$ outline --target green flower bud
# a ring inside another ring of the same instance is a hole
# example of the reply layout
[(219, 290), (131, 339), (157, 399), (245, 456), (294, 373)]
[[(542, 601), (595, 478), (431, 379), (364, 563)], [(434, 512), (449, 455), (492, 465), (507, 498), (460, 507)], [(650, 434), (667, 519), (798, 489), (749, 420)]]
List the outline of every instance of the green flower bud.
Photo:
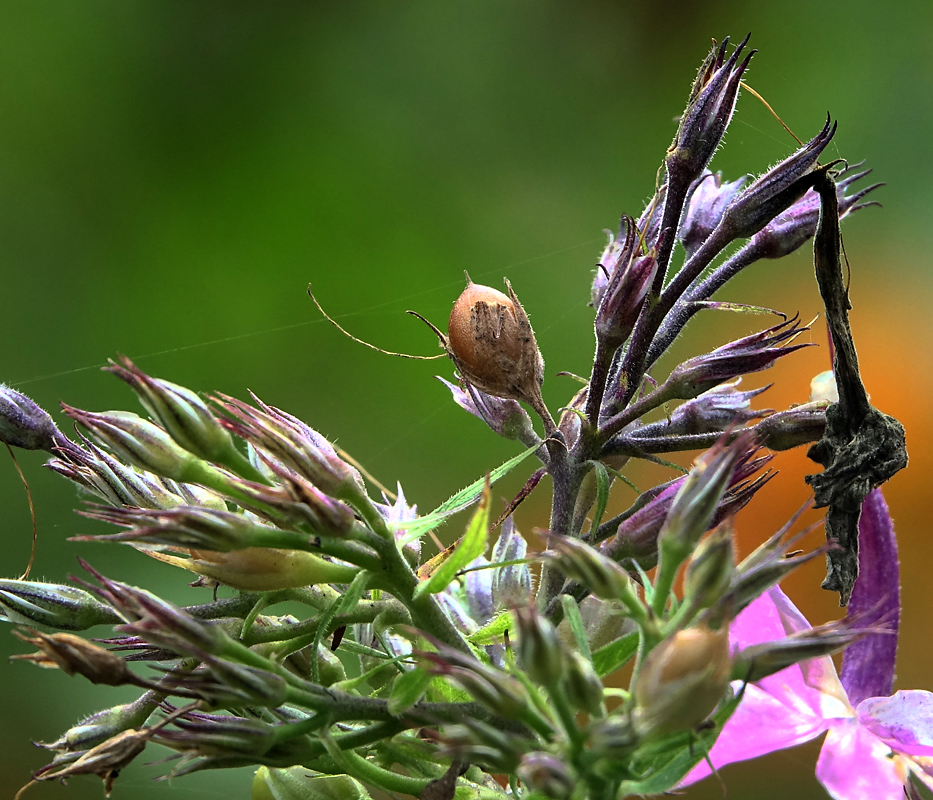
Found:
[(697, 610), (709, 607), (717, 601), (728, 589), (735, 570), (735, 556), (733, 540), (733, 532), (731, 520), (727, 520), (702, 540), (694, 552), (687, 566), (684, 582), (684, 597)]
[(578, 651), (572, 651), (567, 654), (567, 666), (563, 683), (563, 690), (571, 704), (576, 708), (593, 716), (605, 714), (604, 697), (604, 687), (602, 681), (589, 660)]
[(662, 642), (649, 653), (637, 675), (634, 686), (635, 707), (633, 717), (636, 733), (644, 739), (692, 729), (713, 712), (728, 688), (732, 670), (727, 629), (725, 626), (716, 632), (707, 628), (689, 628), (678, 632)]
[(518, 638), (515, 645), (518, 664), (533, 681), (547, 688), (555, 686), (564, 674), (565, 654), (555, 627), (546, 619), (540, 616), (533, 607), (526, 606), (514, 610), (518, 631)]
[(18, 624), (47, 626), (58, 630), (75, 631), (85, 630), (96, 625), (117, 623), (122, 620), (112, 609), (96, 600), (91, 594), (79, 588), (63, 585), (14, 580), (0, 580), (0, 619)]

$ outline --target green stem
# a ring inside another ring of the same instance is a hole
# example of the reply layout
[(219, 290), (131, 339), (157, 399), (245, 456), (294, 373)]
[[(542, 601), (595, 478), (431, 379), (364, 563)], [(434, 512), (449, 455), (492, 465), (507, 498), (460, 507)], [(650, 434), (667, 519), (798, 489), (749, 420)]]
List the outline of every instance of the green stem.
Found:
[(320, 738), (328, 753), (345, 771), (349, 775), (365, 783), (382, 789), (389, 792), (400, 792), (418, 796), (430, 781), (426, 779), (412, 778), (398, 774), (382, 768), (364, 758), (351, 749), (342, 749), (330, 735), (326, 733)]

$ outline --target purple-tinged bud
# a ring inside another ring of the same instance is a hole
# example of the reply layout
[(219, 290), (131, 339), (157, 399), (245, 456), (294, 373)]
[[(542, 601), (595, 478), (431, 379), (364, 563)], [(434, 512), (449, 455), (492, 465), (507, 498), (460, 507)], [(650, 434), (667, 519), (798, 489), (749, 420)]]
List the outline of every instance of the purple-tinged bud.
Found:
[(126, 461), (139, 468), (165, 477), (184, 482), (195, 481), (203, 477), (204, 462), (179, 446), (162, 428), (130, 412), (116, 411), (96, 413), (79, 410), (62, 403), (62, 407), (69, 416), (89, 430), (94, 439)]
[(447, 725), (442, 728), (440, 740), (445, 746), (443, 754), (466, 760), (494, 771), (502, 773), (510, 773), (516, 770), (521, 756), (527, 751), (528, 744), (525, 738), (493, 725), (467, 717), (459, 724)]
[(222, 552), (244, 550), (248, 548), (285, 548), (306, 549), (312, 539), (307, 533), (285, 530), (258, 523), (255, 519), (241, 513), (193, 507), (182, 507), (166, 511), (125, 508), (94, 507), (80, 513), (85, 516), (129, 528), (130, 530), (116, 534), (72, 537), (74, 541), (112, 541)]
[(117, 686), (129, 684), (138, 686), (139, 680), (128, 668), (123, 658), (109, 651), (70, 633), (45, 634), (32, 629), (28, 629), (34, 636), (30, 637), (18, 631), (12, 631), (21, 640), (39, 648), (38, 652), (30, 654), (14, 654), (10, 659), (31, 661), (44, 668), (58, 668), (70, 676), (80, 674), (94, 684)]
[[(758, 257), (773, 259), (784, 257), (799, 248), (815, 234), (820, 212), (819, 196), (811, 188), (797, 202), (773, 219), (751, 238), (750, 246)], [(839, 206), (839, 218), (842, 219), (852, 213), (875, 203), (871, 202), (860, 202), (867, 194), (884, 185), (879, 182), (846, 196), (847, 189), (856, 181), (869, 174), (871, 170), (855, 172), (859, 165), (854, 165), (840, 172), (837, 182), (837, 198)]]
[(120, 629), (125, 632), (141, 635), (152, 643), (182, 652), (194, 652), (198, 654), (221, 654), (230, 641), (228, 636), (216, 626), (197, 620), (181, 609), (144, 590), (104, 577), (82, 560), (78, 561), (99, 583), (100, 587), (90, 587), (103, 600), (113, 607), (124, 619), (133, 624)]
[(755, 448), (753, 434), (745, 433), (736, 438), (728, 447), (720, 441), (698, 459), (678, 490), (658, 538), (659, 557), (662, 563), (667, 562), (668, 569), (681, 563), (691, 554), (703, 533), (709, 529), (725, 492), (731, 483), (738, 464), (749, 457)]
[(782, 451), (795, 448), (801, 445), (818, 441), (823, 437), (826, 426), (826, 411), (828, 404), (825, 400), (796, 406), (784, 411), (774, 413), (756, 425), (754, 429), (763, 445), (774, 451)]
[[(532, 578), (529, 564), (510, 564), (492, 570), (492, 580), (491, 593), (494, 607), (499, 608), (526, 603), (532, 592)], [(492, 563), (496, 564), (524, 559), (527, 555), (527, 542), (517, 529), (511, 515), (502, 524), (500, 536), (493, 549)]]
[(630, 577), (619, 565), (607, 558), (594, 548), (577, 539), (563, 536), (550, 536), (549, 541), (550, 549), (541, 554), (542, 559), (554, 566), (568, 578), (578, 582), (597, 597), (604, 600), (637, 599)]
[(620, 264), (614, 271), (598, 308), (594, 324), (597, 338), (605, 343), (610, 349), (615, 350), (627, 340), (633, 329), (645, 298), (649, 291), (658, 268), (658, 264), (653, 254), (638, 256), (632, 255), (625, 264)]
[(835, 653), (862, 639), (870, 633), (883, 634), (887, 632), (883, 628), (877, 629), (859, 627), (859, 620), (849, 617), (820, 626), (800, 631), (779, 640), (746, 647), (736, 654), (732, 674), (733, 679), (754, 683), (794, 664)]
[(735, 181), (722, 183), (722, 172), (713, 173), (706, 171), (697, 181), (685, 211), (679, 232), (679, 236), (684, 248), (688, 260), (719, 224), (728, 205), (741, 190), (747, 181), (749, 176), (745, 176)]
[(169, 673), (160, 685), (169, 693), (202, 699), (211, 706), (261, 706), (274, 708), (285, 702), (288, 690), (286, 680), (280, 676), (262, 669), (255, 668), (212, 657), (205, 657), (203, 666), (193, 671), (177, 670)]
[(115, 778), (144, 750), (153, 733), (148, 729), (127, 729), (115, 735), (84, 753), (75, 760), (70, 760), (63, 765), (57, 760), (36, 772), (33, 776), (33, 780), (40, 781), (55, 779), (62, 781), (74, 775), (98, 775), (104, 782), (105, 797), (110, 795)]
[(55, 742), (38, 744), (43, 748), (61, 753), (74, 753), (90, 749), (126, 730), (142, 726), (158, 705), (152, 692), (146, 692), (134, 702), (118, 706), (98, 712), (86, 718), (68, 730)]
[(467, 382), (464, 383), (465, 390), (441, 378), (436, 376), (451, 392), (454, 400), (461, 407), (487, 424), (492, 431), (507, 439), (517, 440), (530, 446), (541, 440), (534, 430), (530, 417), (517, 400), (497, 397), (486, 393)]
[(176, 443), (186, 450), (202, 459), (219, 463), (249, 479), (263, 481), (263, 477), (237, 449), (229, 432), (224, 428), (199, 396), (187, 388), (162, 380), (150, 377), (139, 369), (129, 358), (122, 356), (118, 365), (112, 361), (105, 369), (125, 381), (136, 392), (147, 411), (167, 432)]
[(53, 453), (53, 448), (67, 441), (57, 428), (49, 414), (27, 396), (5, 385), (0, 382), (0, 442), (27, 450), (43, 450)]
[(767, 416), (772, 410), (757, 411), (750, 408), (750, 400), (768, 389), (768, 386), (748, 391), (738, 391), (737, 387), (741, 379), (717, 386), (682, 404), (672, 412), (668, 419), (642, 426), (633, 432), (634, 437), (655, 437), (689, 435), (724, 431), (732, 427), (742, 426), (749, 421)]
[(627, 759), (638, 742), (632, 723), (630, 715), (626, 713), (617, 713), (607, 718), (596, 721), (590, 728), (589, 742), (593, 753), (604, 759), (616, 762), (622, 759)]
[(532, 606), (521, 606), (514, 611), (518, 635), (515, 648), (517, 662), (524, 672), (536, 683), (547, 688), (554, 688), (564, 674), (566, 656), (555, 627), (546, 619), (540, 616)]
[(692, 729), (713, 712), (728, 689), (732, 670), (727, 627), (723, 626), (720, 630), (698, 627), (681, 630), (663, 641), (650, 652), (642, 664), (635, 679), (633, 695), (635, 700), (633, 719), (636, 731), (641, 739), (646, 739)]
[(836, 130), (836, 125), (828, 118), (819, 134), (796, 152), (754, 181), (735, 198), (726, 210), (721, 223), (732, 239), (748, 238), (764, 228), (769, 222), (795, 204), (810, 187), (800, 179), (812, 171), (820, 155), (829, 143)]
[(577, 786), (579, 780), (568, 763), (554, 755), (544, 752), (536, 751), (525, 754), (522, 758), (517, 770), (517, 776), (524, 786), (533, 792), (540, 792), (541, 796), (558, 800), (569, 800)]
[(719, 145), (732, 117), (742, 77), (755, 51), (751, 51), (740, 64), (738, 59), (747, 42), (748, 36), (735, 49), (727, 61), (724, 54), (729, 40), (727, 36), (718, 50), (714, 47), (702, 66), (692, 88), (686, 109), (682, 115), (677, 133), (666, 158), (667, 171), (672, 180), (691, 182), (702, 174)]
[(729, 587), (735, 570), (735, 553), (733, 537), (733, 528), (731, 520), (726, 520), (700, 542), (690, 558), (686, 569), (684, 581), (684, 598), (696, 610), (707, 608), (719, 600)]
[(577, 651), (572, 650), (567, 653), (567, 663), (562, 688), (568, 700), (574, 708), (594, 716), (605, 715), (604, 692), (604, 687), (590, 660)]
[(225, 715), (202, 714), (191, 712), (175, 722), (177, 729), (162, 729), (155, 735), (155, 740), (173, 749), (191, 751), (208, 756), (241, 754), (261, 757), (276, 743), (275, 726), (256, 719)]
[[(634, 561), (644, 569), (650, 569), (656, 565), (658, 556), (658, 537), (676, 496), (687, 478), (680, 478), (644, 492), (632, 512), (619, 525), (615, 534), (600, 544), (600, 552), (617, 562)], [(712, 521), (712, 526), (738, 512), (771, 477), (771, 473), (764, 473), (752, 479), (772, 458), (767, 456), (760, 458), (741, 458), (734, 472), (728, 489), (720, 502)]]
[(88, 592), (73, 586), (14, 580), (0, 580), (0, 620), (23, 625), (42, 625), (59, 630), (74, 631), (85, 630), (98, 624), (112, 624), (120, 621), (120, 617), (109, 607), (99, 602)]
[(358, 472), (340, 458), (331, 444), (321, 435), (293, 416), (261, 402), (254, 396), (258, 409), (225, 394), (213, 399), (231, 418), (222, 420), (223, 425), (255, 447), (270, 463), (278, 462), (306, 478), (327, 494), (337, 496), (350, 489), (361, 490), (362, 482)]
[(772, 366), (779, 358), (811, 344), (789, 344), (803, 332), (809, 330), (809, 326), (802, 326), (796, 316), (777, 325), (742, 338), (716, 349), (709, 353), (685, 361), (674, 369), (665, 385), (676, 398), (691, 399), (723, 382), (745, 374), (764, 370)]

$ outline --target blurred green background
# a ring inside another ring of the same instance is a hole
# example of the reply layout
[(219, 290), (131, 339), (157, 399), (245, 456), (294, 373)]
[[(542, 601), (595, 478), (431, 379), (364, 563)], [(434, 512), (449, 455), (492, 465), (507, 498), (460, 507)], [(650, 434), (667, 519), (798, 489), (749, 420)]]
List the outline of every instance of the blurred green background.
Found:
[[(508, 275), (531, 317), (547, 363), (545, 399), (557, 409), (576, 387), (557, 371), (587, 374), (592, 341), (589, 281), (607, 229), (644, 206), (693, 76), (713, 37), (752, 35), (757, 54), (747, 78), (802, 139), (815, 134), (829, 109), (841, 125), (828, 155), (867, 161), (887, 187), (876, 195), (886, 206), (859, 214), (844, 229), (852, 274), (853, 323), (872, 400), (906, 423), (913, 464), (886, 489), (901, 538), (905, 605), (898, 686), (933, 689), (927, 524), (931, 371), (929, 269), (933, 108), (933, 5), (925, 2), (604, 2), (198, 3), (109, 1), (9, 3), (0, 11), (0, 376), (54, 412), (59, 399), (90, 410), (137, 406), (127, 387), (97, 369), (116, 353), (127, 353), (146, 371), (202, 391), (219, 390), (243, 397), (248, 390), (312, 423), (425, 511), (517, 450), (455, 407), (433, 374), (452, 375), (450, 363), (391, 360), (352, 343), (321, 320), (304, 292), (310, 280), (322, 304), (358, 336), (392, 350), (434, 354), (436, 338), (403, 311), (411, 307), (442, 325), (469, 269), (472, 279), (497, 286)], [(52, 740), (81, 716), (131, 696), (5, 659), (26, 648), (3, 630), (0, 636), (0, 796), (11, 796), (46, 759), (28, 740)], [(124, 549), (68, 543), (65, 537), (98, 528), (73, 514), (77, 494), (31, 453), (19, 456), (36, 501), (40, 538), (34, 577), (63, 581), (83, 555), (107, 575), (149, 587), (180, 603), (204, 600), (176, 571)], [(715, 167), (730, 177), (761, 170), (793, 150), (793, 142), (757, 100), (745, 92)], [(820, 311), (808, 251), (756, 266), (723, 295), (813, 317)], [(732, 798), (825, 797), (813, 776), (817, 744), (723, 771)], [(119, 777), (114, 798), (247, 798), (251, 770), (203, 774), (154, 785), (160, 770), (139, 762)], [(778, 457), (781, 474), (739, 519), (743, 551), (775, 530), (808, 496), (801, 477), (812, 469), (801, 453)], [(0, 460), (4, 576), (18, 576), (28, 560), (31, 523), (23, 489), (6, 454)], [(806, 399), (810, 377), (829, 365), (823, 348), (810, 348), (748, 386), (779, 382), (761, 401), (777, 409)], [(681, 355), (694, 354), (760, 326), (760, 320), (724, 315), (698, 320), (678, 345)], [(819, 623), (840, 614), (833, 597), (818, 590), (822, 565), (814, 563), (786, 586), (810, 618)], [(30, 788), (29, 798), (100, 798), (96, 777)], [(517, 515), (523, 530), (547, 524), (545, 491)], [(722, 797), (720, 785), (708, 780), (687, 797)], [(646, 487), (669, 476), (656, 470), (634, 475)], [(503, 496), (518, 489), (520, 475), (500, 485)], [(623, 486), (614, 502), (622, 508), (632, 499)], [(823, 345), (821, 322), (811, 338)]]

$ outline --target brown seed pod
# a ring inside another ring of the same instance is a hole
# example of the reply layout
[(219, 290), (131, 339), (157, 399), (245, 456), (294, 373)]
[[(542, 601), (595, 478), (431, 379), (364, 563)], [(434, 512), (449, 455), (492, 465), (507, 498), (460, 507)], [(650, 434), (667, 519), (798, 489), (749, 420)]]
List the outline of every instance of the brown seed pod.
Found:
[(432, 324), (419, 315), (415, 314), (432, 328), (463, 379), (482, 391), (497, 397), (526, 401), (538, 413), (550, 429), (553, 424), (541, 397), (544, 363), (526, 313), (507, 279), (508, 296), (490, 287), (473, 283), (467, 274), (467, 286), (455, 303), (451, 312), (446, 336)]

